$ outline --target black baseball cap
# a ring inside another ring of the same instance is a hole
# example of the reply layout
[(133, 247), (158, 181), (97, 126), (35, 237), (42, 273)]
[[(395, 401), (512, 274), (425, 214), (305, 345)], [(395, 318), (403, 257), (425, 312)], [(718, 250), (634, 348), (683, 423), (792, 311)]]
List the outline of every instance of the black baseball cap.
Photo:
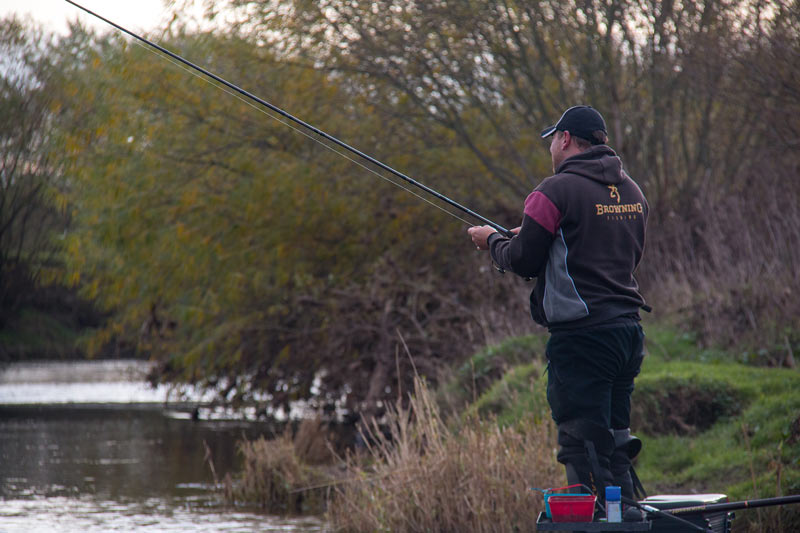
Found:
[(596, 131), (600, 130), (607, 135), (607, 130), (605, 122), (603, 118), (599, 112), (590, 106), (584, 105), (579, 105), (567, 109), (555, 125), (545, 128), (541, 133), (541, 138), (547, 138), (556, 131), (568, 131), (571, 135), (580, 137), (594, 144), (600, 144), (593, 134)]

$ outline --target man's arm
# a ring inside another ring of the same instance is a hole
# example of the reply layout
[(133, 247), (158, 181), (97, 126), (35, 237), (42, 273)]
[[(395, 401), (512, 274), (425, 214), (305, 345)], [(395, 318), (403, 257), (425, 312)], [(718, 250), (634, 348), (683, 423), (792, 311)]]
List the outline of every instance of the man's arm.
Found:
[(490, 226), (476, 226), (467, 230), (478, 249), (489, 250), (494, 261), (500, 268), (511, 271), (523, 277), (534, 277), (541, 271), (547, 259), (550, 247), (560, 225), (561, 213), (555, 205), (544, 193), (536, 190), (526, 198), (522, 226), (513, 231), (518, 234), (510, 239), (498, 232)]
[(496, 232), (488, 236), (487, 243), (492, 259), (499, 267), (513, 272), (521, 277), (535, 277), (542, 269), (547, 259), (549, 249), (553, 239), (553, 234), (548, 231), (526, 214), (519, 232), (513, 239), (507, 238)]

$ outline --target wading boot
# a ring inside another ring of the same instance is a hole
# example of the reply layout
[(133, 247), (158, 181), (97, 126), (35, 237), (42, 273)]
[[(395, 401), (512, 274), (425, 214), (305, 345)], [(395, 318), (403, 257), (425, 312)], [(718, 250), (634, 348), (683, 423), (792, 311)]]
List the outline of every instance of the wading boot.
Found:
[(575, 419), (558, 425), (558, 442), (560, 446), (558, 451), (557, 460), (565, 466), (568, 484), (583, 484), (596, 495), (599, 503), (604, 507), (605, 503), (605, 487), (613, 483), (613, 477), (610, 467), (610, 458), (614, 448), (614, 440), (608, 429), (587, 419)]
[[(610, 467), (613, 477), (613, 483), (621, 488), (622, 497), (638, 500), (647, 496), (633, 469), (632, 462), (638, 455), (642, 447), (641, 440), (630, 434), (630, 428), (618, 430), (612, 430), (614, 447), (610, 460)], [(643, 514), (637, 507), (623, 504), (623, 522), (643, 521)]]

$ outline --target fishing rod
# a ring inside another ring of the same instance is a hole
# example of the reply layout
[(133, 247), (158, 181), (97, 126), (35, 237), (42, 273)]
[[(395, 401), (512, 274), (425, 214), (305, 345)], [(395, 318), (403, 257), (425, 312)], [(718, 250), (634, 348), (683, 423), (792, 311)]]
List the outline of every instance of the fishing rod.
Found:
[(417, 181), (316, 127), (292, 115), (286, 111), (268, 102), (173, 52), (125, 28), (71, 0), (64, 0), (70, 4), (125, 33), (141, 42), (199, 72), (209, 78), (224, 85), (232, 90), (280, 115), (319, 136), (341, 147), (412, 185), (490, 226), (511, 239), (514, 235), (511, 231), (462, 205), (433, 189)]
[(664, 511), (671, 514), (685, 514), (703, 512), (719, 512), (755, 508), (788, 504), (800, 503), (800, 494), (794, 495), (732, 502), (704, 504), (687, 507), (670, 509)]

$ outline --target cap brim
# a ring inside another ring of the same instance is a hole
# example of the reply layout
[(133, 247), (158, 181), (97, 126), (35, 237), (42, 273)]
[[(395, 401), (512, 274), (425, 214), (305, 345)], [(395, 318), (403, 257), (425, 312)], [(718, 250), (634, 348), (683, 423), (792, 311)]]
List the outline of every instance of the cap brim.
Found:
[(556, 125), (554, 125), (542, 130), (541, 134), (541, 138), (546, 138), (553, 134), (556, 130)]

